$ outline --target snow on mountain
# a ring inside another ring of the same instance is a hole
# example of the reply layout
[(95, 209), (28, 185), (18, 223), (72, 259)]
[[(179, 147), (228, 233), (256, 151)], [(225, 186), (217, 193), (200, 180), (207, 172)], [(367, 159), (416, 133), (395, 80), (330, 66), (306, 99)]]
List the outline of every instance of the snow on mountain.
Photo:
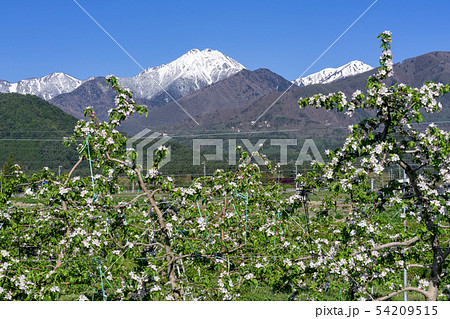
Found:
[[(245, 68), (236, 61), (216, 50), (206, 49), (202, 51), (193, 49), (171, 63), (149, 68), (134, 77), (128, 78), (119, 78), (120, 84), (134, 92), (136, 97), (149, 99), (167, 90), (173, 97), (177, 99), (192, 91), (206, 86), (228, 77), (240, 71)], [(49, 100), (63, 93), (69, 93), (91, 78), (82, 81), (63, 73), (58, 72), (39, 78), (33, 78), (24, 80), (14, 83), (10, 83), (0, 79), (0, 92), (7, 93), (33, 94), (43, 98)]]
[(22, 80), (14, 83), (10, 83), (6, 81), (0, 80), (0, 92), (7, 93), (11, 93), (30, 94), (38, 96), (46, 100), (48, 100), (60, 94), (71, 92), (84, 82), (69, 75), (59, 72), (57, 72), (40, 78), (34, 78)]
[(149, 68), (132, 78), (120, 78), (119, 83), (123, 86), (128, 88), (135, 93), (136, 97), (141, 98), (149, 99), (166, 90), (175, 98), (179, 98), (190, 92), (206, 86), (228, 77), (246, 68), (238, 62), (216, 50), (206, 49), (201, 51), (197, 49), (193, 49), (174, 61), (170, 63), (155, 67)]
[(348, 63), (338, 68), (327, 68), (323, 70), (305, 77), (296, 79), (293, 83), (298, 86), (305, 86), (315, 84), (324, 84), (328, 83), (350, 76), (365, 72), (374, 68), (360, 61), (355, 60)]
[(9, 91), (10, 89), (11, 83), (8, 82), (3, 80), (0, 80), (0, 93), (7, 93), (11, 92)]
[[(163, 91), (169, 92), (175, 99), (179, 99), (188, 93), (219, 81), (245, 69), (240, 63), (216, 50), (207, 49), (201, 50), (193, 49), (174, 61), (167, 64), (146, 69), (134, 77), (126, 78), (119, 78), (120, 85), (129, 89), (134, 92), (136, 98), (150, 99), (156, 97), (168, 100)], [(14, 92), (24, 94), (32, 94), (49, 100), (63, 93), (68, 93), (74, 90), (89, 79), (82, 81), (61, 72), (57, 72), (40, 78), (25, 79), (15, 83), (0, 80), (0, 92)], [(328, 83), (349, 76), (358, 74), (372, 69), (372, 67), (360, 61), (353, 61), (338, 68), (328, 68), (303, 78), (299, 78), (292, 82), (299, 86)]]

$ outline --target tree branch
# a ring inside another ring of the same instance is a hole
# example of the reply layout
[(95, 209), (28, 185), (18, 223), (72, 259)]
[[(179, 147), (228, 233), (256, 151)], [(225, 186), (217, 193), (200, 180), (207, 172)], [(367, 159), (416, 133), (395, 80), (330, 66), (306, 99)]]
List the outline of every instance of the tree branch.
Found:
[(387, 136), (389, 129), (391, 125), (392, 120), (390, 111), (388, 111), (388, 121), (385, 125), (385, 127), (382, 133), (381, 140), (384, 141)]
[(69, 173), (67, 178), (64, 184), (64, 186), (67, 184), (70, 179), (71, 176), (74, 171), (81, 162), (82, 162), (83, 158), (81, 157), (80, 157), (77, 163), (74, 165)]
[(423, 295), (428, 301), (430, 296), (430, 295), (428, 292), (418, 288), (414, 287), (406, 287), (406, 288), (396, 291), (382, 297), (376, 299), (373, 301), (382, 301), (387, 300), (391, 298), (404, 292), (410, 291), (414, 291), (419, 293)]
[(113, 158), (110, 157), (109, 152), (106, 152), (107, 159), (113, 162), (115, 162), (126, 166), (126, 163), (123, 161)]
[(158, 242), (154, 242), (156, 243), (149, 243), (151, 244), (143, 243), (135, 243), (132, 245), (138, 246), (142, 246), (149, 247), (158, 246), (162, 248), (164, 248), (166, 247), (162, 244)]
[(409, 264), (408, 263), (407, 268), (417, 268), (430, 269), (431, 267), (431, 265), (427, 265), (415, 264)]
[(447, 248), (444, 252), (442, 256), (442, 259), (443, 261), (449, 256), (450, 252), (450, 248)]
[(314, 256), (305, 256), (307, 257), (303, 257), (295, 259), (294, 261), (299, 261), (308, 260), (312, 258)]
[[(405, 242), (393, 242), (381, 245), (380, 246), (369, 249), (369, 251), (376, 251), (388, 248), (396, 247), (409, 246), (415, 243), (421, 239), (417, 236), (416, 236), (411, 239)], [(355, 252), (350, 256), (355, 256), (363, 252)]]
[(120, 205), (120, 204), (114, 207), (115, 209), (125, 207), (132, 204), (138, 200), (138, 199), (147, 195), (148, 194), (143, 193), (139, 195), (129, 202)]

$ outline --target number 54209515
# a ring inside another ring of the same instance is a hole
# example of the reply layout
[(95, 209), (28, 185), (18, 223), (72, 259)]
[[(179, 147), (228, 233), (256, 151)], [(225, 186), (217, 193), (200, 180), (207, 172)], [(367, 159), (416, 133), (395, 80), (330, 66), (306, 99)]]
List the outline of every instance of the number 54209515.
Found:
[(437, 315), (438, 311), (437, 310), (437, 306), (426, 306), (419, 305), (415, 306), (376, 306), (376, 315), (395, 316), (401, 315), (418, 316), (422, 315), (429, 316), (433, 316)]

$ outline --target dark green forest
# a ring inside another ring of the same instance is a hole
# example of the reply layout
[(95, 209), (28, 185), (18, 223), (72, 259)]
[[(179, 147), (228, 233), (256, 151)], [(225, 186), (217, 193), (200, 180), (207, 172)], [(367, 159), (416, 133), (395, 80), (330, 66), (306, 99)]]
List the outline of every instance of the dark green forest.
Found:
[(15, 162), (21, 166), (25, 172), (30, 173), (36, 172), (44, 167), (49, 167), (50, 170), (57, 172), (59, 167), (67, 170), (76, 162), (77, 158), (76, 149), (65, 147), (63, 143), (63, 137), (70, 136), (77, 121), (77, 119), (65, 113), (58, 108), (35, 96), (31, 95), (24, 95), (13, 93), (2, 93), (0, 97), (0, 165), (3, 166), (7, 158), (12, 156)]

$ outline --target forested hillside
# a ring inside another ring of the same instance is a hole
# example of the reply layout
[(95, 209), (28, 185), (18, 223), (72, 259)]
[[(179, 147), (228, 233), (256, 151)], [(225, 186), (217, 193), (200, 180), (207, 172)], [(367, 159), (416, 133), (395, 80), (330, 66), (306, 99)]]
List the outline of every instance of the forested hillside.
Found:
[(32, 172), (39, 170), (46, 166), (52, 170), (57, 171), (59, 166), (63, 169), (69, 169), (77, 159), (76, 151), (72, 148), (68, 148), (63, 145), (63, 137), (71, 135), (77, 119), (63, 112), (62, 110), (38, 97), (31, 95), (23, 95), (15, 93), (0, 93), (0, 165), (3, 165), (7, 157), (13, 154), (16, 163), (20, 164), (25, 171)]

